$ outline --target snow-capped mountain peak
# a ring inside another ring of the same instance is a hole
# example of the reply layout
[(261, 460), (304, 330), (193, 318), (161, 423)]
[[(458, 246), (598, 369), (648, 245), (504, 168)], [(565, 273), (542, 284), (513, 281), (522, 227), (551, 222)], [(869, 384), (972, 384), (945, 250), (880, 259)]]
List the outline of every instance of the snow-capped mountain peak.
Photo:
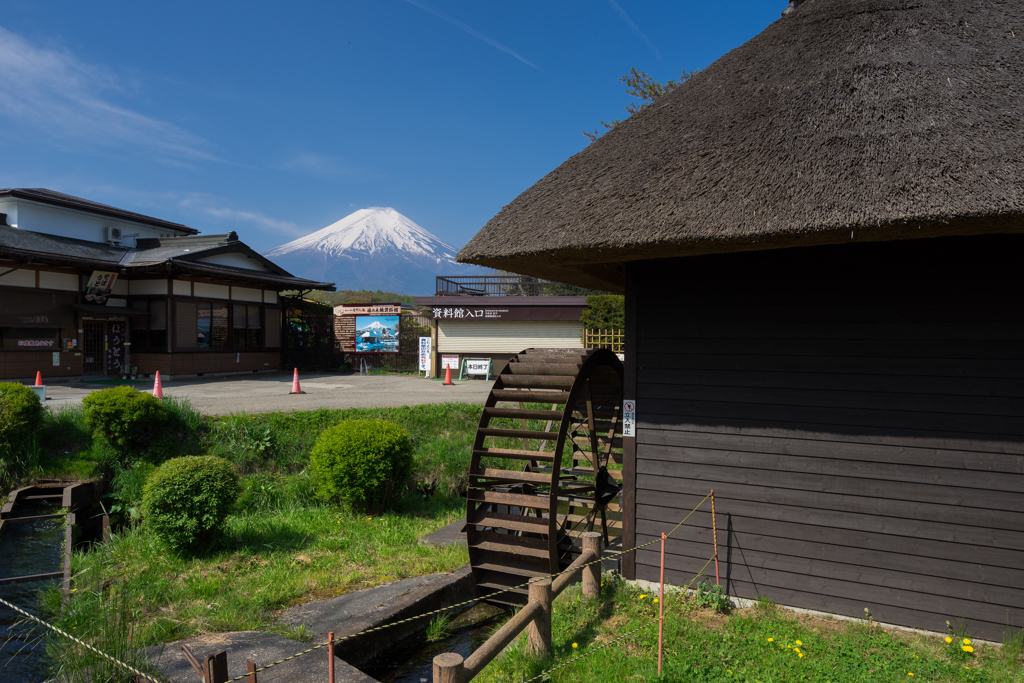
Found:
[(374, 207), (359, 210), (327, 227), (269, 251), (265, 255), (273, 260), (296, 252), (310, 250), (334, 257), (353, 256), (350, 252), (373, 256), (393, 250), (435, 259), (454, 262), (455, 249), (391, 207)]
[(433, 294), (435, 290), (434, 278), (439, 275), (454, 275), (480, 272), (481, 268), (455, 263), (457, 250), (391, 207), (374, 207), (359, 210), (320, 230), (268, 251), (264, 255), (296, 276), (323, 281), (333, 281), (338, 289), (379, 289), (406, 294)]

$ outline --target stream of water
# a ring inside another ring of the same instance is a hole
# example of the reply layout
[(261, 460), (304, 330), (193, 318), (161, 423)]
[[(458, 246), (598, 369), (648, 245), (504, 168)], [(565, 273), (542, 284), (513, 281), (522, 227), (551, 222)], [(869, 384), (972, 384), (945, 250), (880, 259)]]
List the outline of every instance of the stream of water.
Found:
[(417, 641), (377, 659), (372, 665), (362, 667), (362, 671), (383, 683), (420, 683), (433, 681), (432, 664), (434, 656), (448, 652), (458, 653), (466, 658), (486, 641), (498, 623), (497, 619), (506, 613), (502, 610), (485, 605), (478, 605), (470, 610), (457, 620), (456, 624), (469, 621), (468, 625), (455, 629), (447, 638), (433, 642)]
[[(0, 534), (0, 578), (53, 572), (61, 569), (61, 545), (63, 534), (63, 519), (55, 518), (22, 523), (4, 524)], [(47, 678), (44, 659), (43, 628), (33, 623), (25, 623), (28, 619), (0, 604), (0, 679), (5, 683), (37, 683)], [(47, 585), (45, 581), (0, 586), (0, 597), (34, 614), (38, 613), (38, 592)], [(56, 512), (52, 505), (18, 505), (17, 516), (31, 516)]]

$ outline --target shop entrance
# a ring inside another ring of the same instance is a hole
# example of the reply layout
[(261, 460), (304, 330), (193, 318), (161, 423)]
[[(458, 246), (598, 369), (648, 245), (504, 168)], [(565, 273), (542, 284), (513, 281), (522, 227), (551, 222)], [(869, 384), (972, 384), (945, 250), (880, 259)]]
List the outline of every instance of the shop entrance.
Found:
[(105, 353), (105, 323), (85, 321), (83, 325), (83, 376), (104, 376), (106, 364)]

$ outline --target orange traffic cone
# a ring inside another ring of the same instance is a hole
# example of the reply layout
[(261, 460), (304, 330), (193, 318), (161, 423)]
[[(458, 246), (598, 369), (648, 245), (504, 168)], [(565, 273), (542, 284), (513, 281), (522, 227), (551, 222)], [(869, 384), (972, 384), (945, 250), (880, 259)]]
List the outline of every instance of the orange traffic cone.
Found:
[(157, 398), (164, 398), (160, 376), (159, 371), (156, 371), (154, 384), (152, 392), (152, 395)]
[(294, 370), (292, 390), (289, 395), (304, 394), (307, 392), (302, 391), (300, 385), (298, 371), (296, 367)]
[(37, 371), (37, 373), (35, 381), (35, 386), (43, 386), (43, 384), (41, 376), (41, 371)]
[(445, 380), (442, 386), (450, 386), (454, 385), (451, 376), (451, 367), (446, 365), (446, 371)]

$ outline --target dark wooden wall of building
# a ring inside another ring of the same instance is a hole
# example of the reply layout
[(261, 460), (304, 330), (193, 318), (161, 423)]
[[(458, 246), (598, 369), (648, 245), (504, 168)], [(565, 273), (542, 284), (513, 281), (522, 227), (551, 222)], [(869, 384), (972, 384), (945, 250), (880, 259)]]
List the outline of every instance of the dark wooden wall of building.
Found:
[[(862, 617), (866, 607), (877, 621), (941, 631), (963, 619), (977, 637), (999, 639), (1007, 623), (1024, 628), (1024, 287), (1021, 282), (1024, 236), (996, 236), (824, 247), (643, 262), (628, 266), (627, 310), (635, 310), (635, 338), (627, 342), (627, 356), (635, 348), (635, 394), (637, 402), (635, 541), (642, 544), (668, 530), (713, 488), (716, 492), (722, 572), (731, 596), (767, 596), (782, 604)], [(667, 543), (669, 581), (689, 581), (712, 554), (710, 513), (704, 508)], [(636, 577), (658, 579), (657, 545), (636, 554)], [(714, 579), (713, 564), (704, 573)]]

